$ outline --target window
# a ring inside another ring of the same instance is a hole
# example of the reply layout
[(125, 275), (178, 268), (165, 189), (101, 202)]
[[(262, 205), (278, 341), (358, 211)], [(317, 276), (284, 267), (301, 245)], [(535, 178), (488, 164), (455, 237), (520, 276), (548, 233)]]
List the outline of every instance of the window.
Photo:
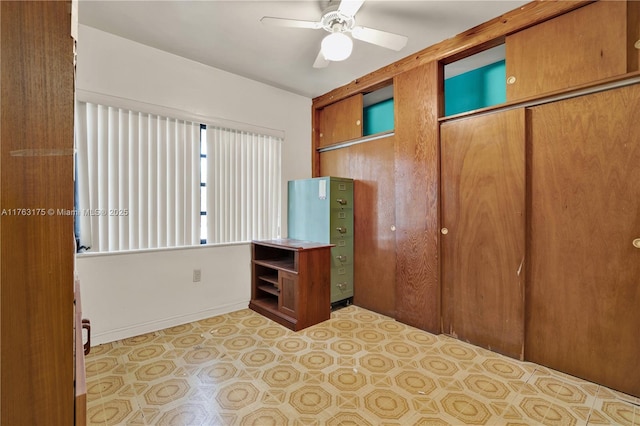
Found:
[(76, 104), (77, 188), (77, 207), (74, 212), (78, 226), (79, 246), (86, 246), (90, 252), (103, 252), (197, 245), (207, 243), (226, 243), (279, 237), (281, 196), (280, 161), (282, 138), (223, 128), (124, 109), (82, 102)]

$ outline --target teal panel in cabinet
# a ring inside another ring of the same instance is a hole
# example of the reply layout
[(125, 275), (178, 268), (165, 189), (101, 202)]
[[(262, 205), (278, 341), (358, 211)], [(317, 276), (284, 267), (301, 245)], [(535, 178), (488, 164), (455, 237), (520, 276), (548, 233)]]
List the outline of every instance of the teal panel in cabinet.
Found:
[(331, 302), (334, 303), (353, 296), (353, 232), (354, 228), (353, 217), (353, 179), (329, 177), (321, 177), (309, 179), (288, 181), (288, 238), (336, 244), (332, 251), (332, 267)]
[(363, 136), (366, 136), (382, 132), (394, 130), (394, 99), (391, 98), (363, 108)]
[(505, 61), (503, 60), (485, 66), (445, 80), (444, 85), (445, 107), (445, 115), (451, 115), (482, 108), (506, 102), (506, 70)]

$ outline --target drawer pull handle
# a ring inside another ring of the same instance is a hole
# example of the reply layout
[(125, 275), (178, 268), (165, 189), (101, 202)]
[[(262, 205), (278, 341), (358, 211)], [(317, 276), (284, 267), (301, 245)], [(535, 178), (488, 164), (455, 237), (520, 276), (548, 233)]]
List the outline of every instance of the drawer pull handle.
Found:
[(336, 255), (336, 259), (342, 262), (346, 262), (347, 258), (345, 255), (338, 255), (337, 257)]
[(346, 205), (347, 204), (347, 200), (346, 199), (342, 199), (340, 198), (336, 200), (338, 204), (342, 205)]
[(346, 290), (347, 286), (347, 283), (345, 282), (340, 283), (336, 284), (336, 285), (339, 289), (343, 291)]
[(346, 227), (338, 227), (335, 229), (339, 232), (343, 234), (347, 232), (347, 231)]
[(87, 341), (83, 346), (84, 351), (84, 355), (88, 355), (90, 353), (91, 345), (91, 327), (90, 320), (88, 319), (82, 319), (82, 329), (88, 330), (87, 331)]
[(632, 243), (634, 247), (640, 249), (640, 238), (636, 238), (638, 239), (634, 239)]

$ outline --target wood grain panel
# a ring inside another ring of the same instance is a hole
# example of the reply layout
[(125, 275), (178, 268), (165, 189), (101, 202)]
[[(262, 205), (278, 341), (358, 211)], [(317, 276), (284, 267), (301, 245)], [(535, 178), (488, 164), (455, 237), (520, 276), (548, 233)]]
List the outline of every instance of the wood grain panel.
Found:
[(441, 127), (442, 179), (442, 226), (448, 229), (448, 234), (442, 236), (442, 303), (444, 332), (460, 339), (518, 359), (523, 359), (524, 330), (525, 238), (525, 114), (522, 108), (444, 123)]
[(435, 333), (440, 333), (440, 301), (438, 247), (439, 224), (438, 209), (439, 167), (438, 128), (437, 120), (441, 96), (439, 85), (441, 69), (437, 63), (433, 62), (398, 75), (394, 81), (395, 115), (395, 133), (396, 239), (397, 260), (396, 269), (396, 318), (402, 322)]
[(311, 168), (312, 176), (322, 176), (320, 168), (321, 162), (321, 154), (317, 151), (320, 138), (320, 131), (319, 126), (321, 115), (321, 109), (316, 109), (312, 107), (311, 112), (311, 123), (312, 127), (311, 138), (311, 144), (312, 148), (311, 157)]
[[(7, 425), (72, 425), (74, 420), (73, 359), (74, 338), (73, 279), (74, 235), (72, 216), (56, 215), (57, 209), (73, 210), (73, 54), (70, 33), (70, 6), (68, 2), (1, 2), (0, 49), (1, 60), (0, 139), (0, 208), (7, 213), (0, 217), (1, 253), (0, 335), (2, 351), (0, 355), (1, 405), (0, 424)], [(23, 215), (12, 209), (53, 209), (54, 213)]]
[(640, 129), (640, 85), (628, 87), (537, 107), (531, 110), (531, 131), (529, 147), (531, 160), (530, 281), (527, 292), (526, 341), (526, 359), (608, 386), (640, 397), (640, 340), (637, 335), (640, 322), (640, 250), (632, 246), (632, 240), (640, 237)]
[(627, 71), (632, 72), (640, 70), (640, 48), (636, 47), (636, 43), (640, 41), (640, 1), (627, 1), (627, 44)]
[(355, 220), (354, 245), (354, 304), (394, 318), (396, 314), (395, 298), (396, 286), (396, 258), (395, 233), (391, 228), (395, 223), (394, 136), (351, 146), (351, 177), (355, 179), (354, 186), (355, 207), (354, 216)]
[(453, 37), (431, 46), (357, 79), (332, 91), (313, 99), (313, 108), (321, 108), (327, 105), (355, 94), (365, 92), (390, 79), (414, 68), (423, 66), (434, 61), (445, 60), (449, 58), (459, 58), (467, 52), (473, 53), (490, 46), (493, 41), (520, 30), (537, 24), (590, 3), (592, 0), (578, 1), (533, 1)]
[(319, 132), (318, 147), (324, 147), (336, 143), (358, 138), (362, 136), (363, 99), (362, 94), (357, 94), (328, 106), (319, 111)]
[(298, 303), (298, 292), (302, 292), (305, 289), (299, 288), (298, 279), (298, 274), (285, 271), (278, 271), (278, 287), (279, 291), (278, 298), (278, 309), (285, 314), (293, 318), (298, 318), (298, 312), (299, 308)]
[(305, 276), (306, 281), (303, 289), (302, 278), (299, 278), (298, 285), (298, 307), (298, 322), (296, 330), (310, 326), (329, 319), (331, 302), (330, 297), (331, 275), (331, 250), (330, 247), (327, 248), (304, 250), (304, 257), (300, 254), (299, 277)]
[(351, 156), (351, 149), (348, 147), (338, 149), (324, 152), (320, 154), (320, 174), (314, 177), (327, 176), (351, 178), (350, 160)]
[(345, 177), (354, 179), (354, 304), (395, 318), (396, 266), (395, 237), (391, 227), (394, 223), (395, 212), (394, 153), (394, 137), (389, 137), (320, 153), (320, 168), (323, 176)]
[(508, 78), (512, 76), (516, 78), (515, 84), (507, 84), (507, 100), (514, 100), (528, 97), (622, 74), (627, 73), (627, 58), (626, 1), (600, 1), (506, 37), (506, 71)]

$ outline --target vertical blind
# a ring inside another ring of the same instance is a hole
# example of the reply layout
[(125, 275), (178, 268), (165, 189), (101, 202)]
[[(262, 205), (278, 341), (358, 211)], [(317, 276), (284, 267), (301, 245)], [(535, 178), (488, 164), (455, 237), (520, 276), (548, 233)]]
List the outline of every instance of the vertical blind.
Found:
[(77, 217), (82, 245), (91, 247), (91, 252), (97, 252), (183, 246), (199, 244), (200, 209), (199, 140), (200, 125), (192, 122), (88, 103), (78, 102), (76, 106), (77, 189)]
[(206, 138), (207, 166), (206, 187), (207, 243), (218, 243), (276, 238), (280, 237), (281, 199), (281, 160), (282, 138), (219, 127), (208, 126)]
[[(90, 247), (90, 252), (105, 252), (199, 245), (201, 241), (201, 227), (206, 230), (206, 243), (227, 243), (280, 237), (281, 205), (281, 162), (282, 138), (215, 126), (206, 126), (206, 146), (202, 146), (205, 164), (201, 164), (201, 124), (193, 122), (86, 102), (77, 102), (75, 119), (77, 182), (76, 218), (81, 246)], [(201, 203), (201, 181), (205, 189)]]

